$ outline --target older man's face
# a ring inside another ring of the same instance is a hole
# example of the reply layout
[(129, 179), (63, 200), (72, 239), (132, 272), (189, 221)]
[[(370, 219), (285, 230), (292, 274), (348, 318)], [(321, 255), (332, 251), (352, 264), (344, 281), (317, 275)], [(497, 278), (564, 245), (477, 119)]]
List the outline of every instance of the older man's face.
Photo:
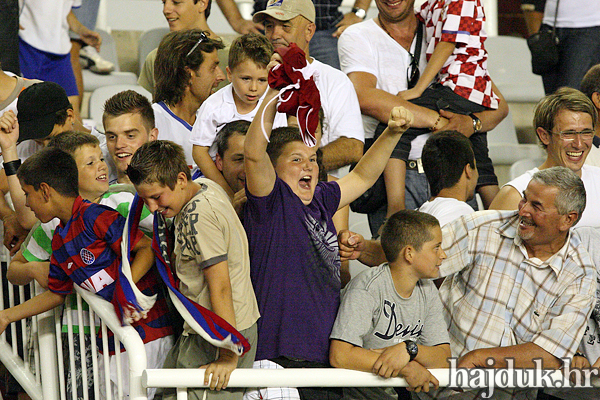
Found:
[(573, 137), (568, 139), (561, 138), (560, 132), (572, 132), (593, 131), (592, 117), (588, 114), (583, 112), (579, 112), (563, 109), (558, 114), (555, 118), (554, 128), (551, 132), (547, 132), (542, 129), (540, 136), (540, 140), (547, 145), (547, 150), (548, 156), (551, 160), (553, 165), (567, 167), (581, 177), (581, 171), (591, 147), (592, 143), (592, 137), (584, 138), (581, 134), (570, 135)]
[(558, 243), (564, 240), (565, 231), (570, 228), (567, 216), (559, 214), (555, 204), (555, 200), (558, 193), (559, 189), (555, 187), (545, 185), (532, 179), (523, 193), (523, 197), (519, 204), (519, 224), (517, 230), (517, 234), (527, 245), (532, 246), (548, 245), (554, 243)]
[(295, 44), (307, 54), (308, 46), (314, 32), (315, 25), (302, 16), (299, 15), (287, 21), (281, 21), (269, 16), (266, 17), (263, 23), (265, 28), (265, 35), (276, 49), (280, 47), (286, 47), (293, 43), (297, 43)]

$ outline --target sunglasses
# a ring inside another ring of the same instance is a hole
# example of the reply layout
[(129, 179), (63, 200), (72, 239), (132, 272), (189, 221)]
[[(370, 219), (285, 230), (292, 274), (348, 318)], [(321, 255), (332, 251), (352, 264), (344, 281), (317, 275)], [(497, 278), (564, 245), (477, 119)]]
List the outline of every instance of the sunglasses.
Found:
[(408, 89), (414, 88), (418, 82), (418, 81), (420, 77), (420, 71), (418, 65), (418, 55), (414, 55), (409, 53), (411, 57), (411, 62), (408, 69), (407, 70), (407, 75)]
[(208, 40), (208, 38), (204, 32), (201, 32), (199, 36), (199, 40), (197, 42), (186, 55), (186, 58), (190, 56), (203, 41)]

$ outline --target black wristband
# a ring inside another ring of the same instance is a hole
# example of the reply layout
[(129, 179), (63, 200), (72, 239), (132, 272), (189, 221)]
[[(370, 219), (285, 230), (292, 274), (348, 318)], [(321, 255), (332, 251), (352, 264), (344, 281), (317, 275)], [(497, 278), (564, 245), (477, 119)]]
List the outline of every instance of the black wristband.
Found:
[(8, 178), (8, 176), (16, 175), (17, 171), (21, 164), (21, 159), (11, 161), (3, 163), (5, 172), (5, 174)]

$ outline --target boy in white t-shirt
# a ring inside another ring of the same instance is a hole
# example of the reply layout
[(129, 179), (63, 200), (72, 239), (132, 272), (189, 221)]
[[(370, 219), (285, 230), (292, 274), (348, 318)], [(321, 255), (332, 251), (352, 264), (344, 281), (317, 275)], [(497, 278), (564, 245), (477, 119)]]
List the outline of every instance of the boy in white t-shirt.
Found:
[[(222, 174), (215, 165), (216, 149), (215, 141), (217, 134), (224, 125), (235, 120), (241, 120), (252, 121), (268, 87), (268, 73), (267, 66), (274, 51), (273, 46), (266, 37), (256, 34), (246, 34), (234, 40), (230, 48), (228, 65), (226, 69), (227, 77), (231, 84), (223, 88), (210, 97), (202, 104), (192, 130), (193, 158), (204, 176), (220, 184), (232, 199), (235, 192), (229, 187)], [(278, 113), (275, 120), (274, 127), (287, 126), (287, 119), (285, 115)]]
[[(371, 372), (384, 378), (402, 376), (413, 390), (429, 392), (430, 383), (436, 389), (439, 381), (425, 368), (444, 368), (448, 366), (446, 359), (450, 356), (449, 336), (443, 318), (443, 307), (437, 289), (431, 279), (439, 276), (439, 267), (446, 256), (441, 246), (442, 234), (438, 220), (431, 215), (413, 210), (402, 210), (390, 217), (384, 227), (381, 239), (381, 245), (389, 262), (369, 269), (356, 276), (345, 288), (339, 310), (330, 337), (330, 362), (335, 367)], [(344, 397), (351, 399), (398, 399), (396, 392), (383, 388), (344, 388)]]

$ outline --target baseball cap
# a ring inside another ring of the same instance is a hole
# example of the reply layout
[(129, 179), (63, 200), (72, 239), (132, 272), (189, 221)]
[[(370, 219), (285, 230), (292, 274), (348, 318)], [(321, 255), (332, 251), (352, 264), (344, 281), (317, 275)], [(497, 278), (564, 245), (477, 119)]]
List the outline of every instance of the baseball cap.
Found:
[(299, 15), (303, 16), (311, 22), (315, 23), (315, 8), (313, 2), (310, 0), (269, 0), (265, 10), (256, 13), (253, 17), (253, 21), (258, 23), (263, 21), (267, 15), (281, 21), (287, 21), (292, 19)]
[(19, 142), (31, 139), (42, 139), (48, 136), (53, 130), (55, 123), (55, 113), (60, 110), (72, 108), (67, 96), (66, 91), (59, 85), (53, 82), (41, 82), (30, 86), (22, 91), (18, 98), (17, 105), (19, 128)]

